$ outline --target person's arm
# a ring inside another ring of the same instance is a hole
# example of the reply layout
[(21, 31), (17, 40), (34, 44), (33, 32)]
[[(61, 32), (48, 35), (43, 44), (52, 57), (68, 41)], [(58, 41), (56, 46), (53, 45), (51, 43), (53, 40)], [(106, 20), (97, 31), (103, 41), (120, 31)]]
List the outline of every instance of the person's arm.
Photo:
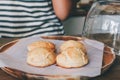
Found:
[(53, 8), (55, 12), (55, 13), (59, 19), (63, 21), (64, 20), (67, 18), (70, 13), (70, 12), (72, 8), (72, 0), (52, 0)]

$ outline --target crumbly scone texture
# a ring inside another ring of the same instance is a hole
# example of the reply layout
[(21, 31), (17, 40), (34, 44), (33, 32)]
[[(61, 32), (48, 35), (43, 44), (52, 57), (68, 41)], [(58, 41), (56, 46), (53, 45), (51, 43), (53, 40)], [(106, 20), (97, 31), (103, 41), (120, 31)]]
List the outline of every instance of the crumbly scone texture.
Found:
[(61, 67), (66, 68), (78, 68), (86, 65), (86, 63), (87, 65), (89, 61), (86, 49), (83, 43), (79, 41), (71, 40), (70, 40), (63, 42), (60, 46), (60, 54), (57, 55), (56, 60), (56, 64)]
[(66, 48), (71, 47), (76, 47), (81, 48), (81, 50), (85, 53), (86, 53), (86, 49), (83, 43), (79, 41), (72, 40), (68, 40), (68, 41), (63, 42), (60, 47), (60, 51), (64, 51)]
[(56, 60), (56, 56), (54, 52), (46, 48), (41, 47), (37, 47), (39, 48), (36, 48), (28, 52), (27, 59), (27, 63), (30, 65), (38, 67), (44, 67), (54, 64)]
[(44, 41), (40, 40), (42, 41), (37, 41), (32, 43), (27, 46), (28, 51), (30, 51), (36, 48), (41, 47), (47, 48), (53, 50), (51, 51), (55, 51), (55, 46), (52, 42), (48, 41)]
[(88, 58), (87, 54), (83, 52), (80, 48), (76, 47), (70, 47), (68, 48), (63, 51), (56, 57), (56, 61), (57, 65), (62, 67), (65, 68), (78, 68), (83, 66), (87, 64), (88, 64)]

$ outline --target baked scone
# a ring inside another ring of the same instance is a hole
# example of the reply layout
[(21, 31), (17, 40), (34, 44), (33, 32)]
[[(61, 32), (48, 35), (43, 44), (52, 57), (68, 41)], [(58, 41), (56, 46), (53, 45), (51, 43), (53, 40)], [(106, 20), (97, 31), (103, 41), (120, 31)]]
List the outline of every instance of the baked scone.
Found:
[(63, 51), (69, 47), (76, 47), (81, 48), (81, 50), (85, 53), (86, 53), (86, 49), (82, 42), (73, 40), (70, 40), (63, 42), (60, 47), (60, 51)]
[(36, 48), (41, 47), (47, 48), (53, 50), (51, 51), (55, 51), (55, 46), (52, 42), (46, 41), (44, 41), (40, 40), (42, 41), (37, 41), (32, 43), (28, 45), (27, 49), (29, 50), (27, 51), (30, 51)]
[(27, 63), (33, 66), (40, 67), (44, 67), (54, 64), (56, 60), (56, 56), (54, 52), (46, 48), (41, 47), (37, 47), (39, 48), (36, 48), (28, 52), (27, 59)]
[(88, 62), (88, 58), (87, 54), (83, 52), (80, 48), (76, 47), (70, 47), (68, 48), (63, 51), (58, 55), (57, 54), (56, 60), (56, 64), (61, 67), (66, 68), (78, 68), (83, 66), (87, 64)]

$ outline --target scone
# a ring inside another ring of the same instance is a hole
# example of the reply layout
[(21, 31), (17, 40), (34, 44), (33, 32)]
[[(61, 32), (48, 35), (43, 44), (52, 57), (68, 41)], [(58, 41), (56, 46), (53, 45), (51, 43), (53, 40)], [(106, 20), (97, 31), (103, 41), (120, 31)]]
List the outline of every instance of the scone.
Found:
[(80, 48), (76, 47), (70, 47), (68, 48), (63, 51), (58, 55), (57, 54), (56, 60), (56, 64), (61, 67), (66, 68), (78, 68), (83, 66), (87, 64), (88, 62), (88, 58), (87, 54), (83, 52)]
[(54, 52), (46, 48), (41, 47), (37, 47), (39, 48), (36, 48), (28, 52), (27, 59), (27, 63), (30, 65), (38, 67), (45, 67), (51, 65), (55, 63), (56, 56)]
[(69, 47), (76, 47), (81, 48), (81, 50), (85, 53), (86, 53), (86, 49), (82, 42), (73, 40), (70, 40), (63, 42), (60, 47), (60, 51), (63, 51)]
[(53, 50), (51, 51), (55, 51), (55, 46), (52, 42), (46, 41), (44, 41), (40, 40), (42, 41), (37, 41), (32, 43), (28, 45), (27, 49), (29, 50), (27, 51), (30, 51), (36, 48), (41, 47), (47, 48)]

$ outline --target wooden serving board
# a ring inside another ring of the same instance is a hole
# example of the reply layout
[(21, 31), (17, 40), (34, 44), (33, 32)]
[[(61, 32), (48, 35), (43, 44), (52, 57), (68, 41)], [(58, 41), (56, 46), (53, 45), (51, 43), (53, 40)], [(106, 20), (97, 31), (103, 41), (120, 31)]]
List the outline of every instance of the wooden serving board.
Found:
[[(5, 67), (3, 68), (2, 69), (2, 70), (11, 75), (21, 80), (86, 80), (90, 77), (80, 76), (66, 75), (58, 75), (60, 76), (56, 75), (51, 75), (53, 76), (47, 75), (41, 75), (31, 74), (20, 71), (6, 67)], [(116, 57), (114, 53), (111, 49), (110, 47), (106, 46), (104, 48), (103, 63), (102, 68), (101, 70), (102, 74), (111, 66), (114, 61)], [(42, 36), (42, 38), (47, 39), (62, 40), (76, 40), (80, 41), (78, 40), (83, 40), (84, 38), (72, 36)], [(10, 47), (12, 46), (20, 40), (16, 40), (11, 42), (10, 42), (0, 47), (0, 52), (4, 52), (6, 50)]]

